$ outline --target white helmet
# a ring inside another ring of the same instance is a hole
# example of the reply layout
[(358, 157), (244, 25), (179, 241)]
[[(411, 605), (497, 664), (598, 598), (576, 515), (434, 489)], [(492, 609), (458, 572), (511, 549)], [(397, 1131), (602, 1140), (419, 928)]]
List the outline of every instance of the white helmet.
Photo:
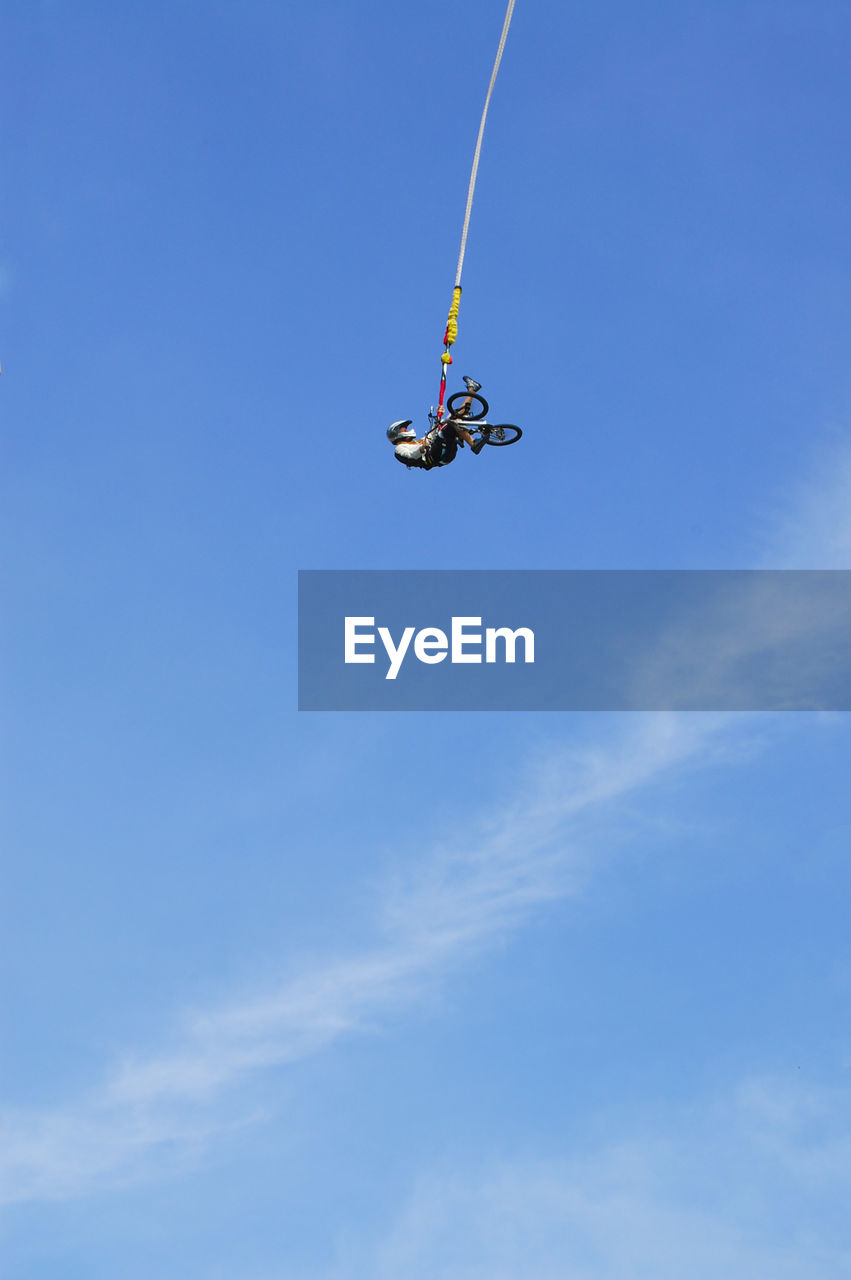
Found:
[(412, 420), (399, 420), (391, 425), (387, 430), (387, 436), (390, 441), (395, 444), (401, 440), (413, 441), (417, 438), (416, 432), (412, 427)]

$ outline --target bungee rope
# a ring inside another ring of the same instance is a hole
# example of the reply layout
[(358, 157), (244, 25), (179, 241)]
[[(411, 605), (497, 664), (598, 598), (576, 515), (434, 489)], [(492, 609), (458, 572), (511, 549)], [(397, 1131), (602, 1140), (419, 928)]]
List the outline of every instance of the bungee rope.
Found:
[(458, 337), (458, 315), (462, 290), (461, 279), (474, 194), (485, 126), (492, 94), (502, 57), (516, 0), (508, 0), (503, 26), (486, 96), (478, 133), (469, 183), (454, 288), (443, 340), (444, 351), (441, 357), (442, 367), (439, 398), (436, 417), (439, 422), (443, 416), (447, 370), (452, 361), (450, 349)]

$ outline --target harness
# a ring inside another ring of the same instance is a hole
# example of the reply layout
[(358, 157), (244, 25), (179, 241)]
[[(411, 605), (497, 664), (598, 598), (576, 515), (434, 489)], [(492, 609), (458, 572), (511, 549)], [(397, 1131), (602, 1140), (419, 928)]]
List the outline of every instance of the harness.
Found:
[[(429, 470), (447, 465), (453, 460), (457, 451), (457, 440), (455, 450), (450, 450), (449, 442), (438, 425), (424, 437), (414, 443), (428, 446), (419, 459), (409, 459), (394, 453), (395, 458), (408, 468)], [(432, 458), (432, 452), (435, 441), (439, 439), (442, 446), (440, 459)], [(451, 452), (451, 457), (445, 457), (447, 452)]]

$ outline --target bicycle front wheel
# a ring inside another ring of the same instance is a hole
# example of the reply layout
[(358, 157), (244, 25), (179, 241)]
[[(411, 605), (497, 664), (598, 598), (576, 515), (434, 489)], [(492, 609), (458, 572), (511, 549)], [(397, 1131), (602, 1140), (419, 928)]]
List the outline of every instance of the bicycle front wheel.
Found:
[[(474, 394), (471, 398), (470, 411), (458, 420), (465, 421), (476, 421), (485, 417), (489, 407), (488, 403), (481, 395)], [(468, 394), (464, 392), (458, 392), (449, 397), (447, 401), (447, 408), (450, 415), (454, 414), (456, 407), (460, 410), (462, 403), (468, 399)], [(482, 406), (479, 411), (473, 412), (478, 406)]]

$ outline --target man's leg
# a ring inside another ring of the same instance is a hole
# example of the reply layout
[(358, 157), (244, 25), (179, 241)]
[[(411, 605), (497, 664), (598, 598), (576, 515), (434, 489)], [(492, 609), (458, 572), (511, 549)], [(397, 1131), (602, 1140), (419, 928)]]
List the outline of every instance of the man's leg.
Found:
[[(468, 376), (463, 377), (468, 394), (463, 403), (459, 416), (466, 417), (470, 411), (474, 394), (481, 389), (481, 384)], [(480, 453), (485, 444), (484, 436), (476, 441), (467, 429), (456, 423), (456, 429), (471, 449), (474, 454)]]
[(453, 417), (460, 418), (467, 417), (471, 409), (474, 394), (481, 389), (481, 384), (468, 376), (464, 376), (463, 380), (465, 383), (468, 393), (458, 410), (453, 411)]
[(454, 416), (449, 421), (455, 432), (457, 437), (472, 448), (476, 447), (475, 446), (474, 438), (468, 429), (464, 426), (462, 422), (458, 420)]

